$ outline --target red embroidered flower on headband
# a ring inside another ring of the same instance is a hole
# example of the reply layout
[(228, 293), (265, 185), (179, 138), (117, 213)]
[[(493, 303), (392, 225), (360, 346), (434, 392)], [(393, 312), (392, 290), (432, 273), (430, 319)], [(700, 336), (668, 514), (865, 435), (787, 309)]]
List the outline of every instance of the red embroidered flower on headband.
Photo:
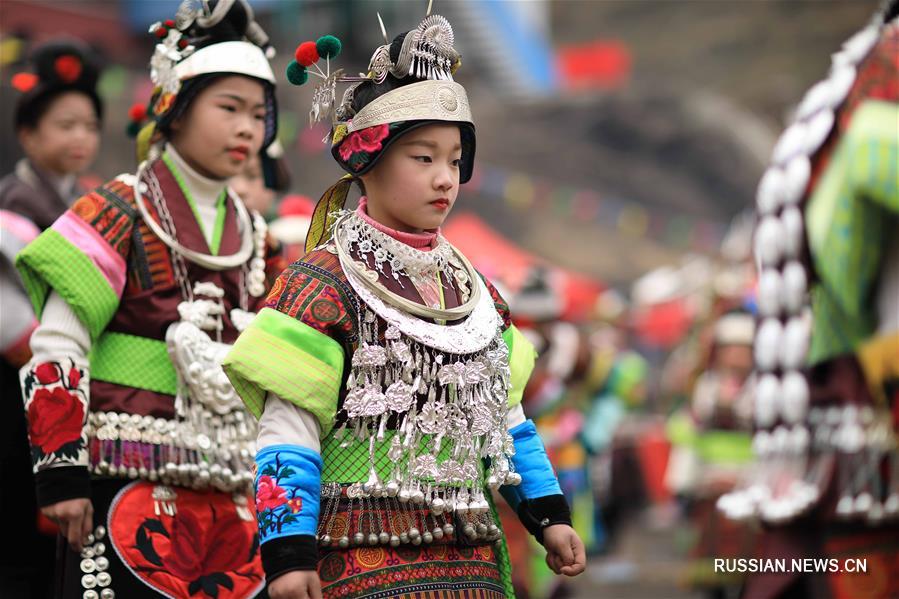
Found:
[(369, 153), (377, 152), (382, 149), (382, 143), (389, 135), (390, 130), (388, 124), (382, 124), (363, 129), (352, 133), (345, 138), (338, 151), (342, 160), (348, 161), (354, 153), (362, 151)]
[(82, 64), (78, 57), (71, 55), (64, 55), (57, 58), (54, 63), (54, 67), (56, 72), (63, 81), (67, 83), (73, 83), (78, 79), (82, 71)]

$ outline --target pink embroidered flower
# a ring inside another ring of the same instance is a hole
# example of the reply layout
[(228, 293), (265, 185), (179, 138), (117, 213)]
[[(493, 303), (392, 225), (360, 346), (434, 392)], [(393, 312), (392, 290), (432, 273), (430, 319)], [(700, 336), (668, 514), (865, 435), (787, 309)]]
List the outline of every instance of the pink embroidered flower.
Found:
[(262, 475), (257, 482), (256, 503), (257, 513), (261, 513), (267, 509), (274, 509), (287, 503), (286, 491), (282, 488), (268, 475)]
[(299, 513), (302, 509), (302, 498), (296, 496), (295, 498), (288, 500), (287, 504), (293, 514)]
[(341, 157), (344, 161), (348, 161), (353, 154), (360, 151), (364, 151), (370, 153), (376, 152), (382, 149), (382, 143), (389, 135), (389, 125), (385, 124), (381, 124), (363, 129), (352, 133), (345, 138), (338, 151)]

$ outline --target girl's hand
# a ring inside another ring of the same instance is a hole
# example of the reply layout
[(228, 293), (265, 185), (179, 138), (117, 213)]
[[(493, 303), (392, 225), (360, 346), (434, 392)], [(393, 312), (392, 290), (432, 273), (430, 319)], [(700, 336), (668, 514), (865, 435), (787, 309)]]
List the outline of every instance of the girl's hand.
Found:
[(295, 570), (286, 573), (278, 577), (267, 586), (270, 599), (322, 599), (321, 587), (317, 571)]
[(93, 529), (93, 510), (91, 500), (86, 498), (77, 498), (59, 502), (41, 508), (42, 514), (58, 525), (61, 533), (67, 540), (72, 551), (80, 553), (84, 545), (84, 541)]
[(572, 527), (565, 524), (557, 524), (546, 527), (543, 532), (543, 545), (547, 552), (546, 563), (557, 574), (562, 574), (572, 577), (585, 571), (586, 559), (584, 544)]

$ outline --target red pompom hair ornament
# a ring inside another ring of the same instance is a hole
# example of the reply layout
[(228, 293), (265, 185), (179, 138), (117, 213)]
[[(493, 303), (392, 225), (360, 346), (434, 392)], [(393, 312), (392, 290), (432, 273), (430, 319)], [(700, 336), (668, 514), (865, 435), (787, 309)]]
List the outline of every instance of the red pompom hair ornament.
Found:
[(35, 87), (39, 81), (39, 77), (32, 73), (22, 72), (14, 75), (11, 79), (12, 86), (21, 93), (26, 93)]
[(55, 71), (62, 80), (67, 83), (73, 83), (78, 79), (82, 71), (82, 64), (78, 57), (71, 55), (64, 55), (57, 58), (54, 63)]
[(164, 20), (164, 24), (167, 28), (171, 28), (175, 27), (175, 21), (170, 19), (165, 21)]
[(300, 44), (295, 51), (295, 57), (298, 63), (304, 67), (308, 67), (317, 62), (320, 58), (315, 42), (311, 41), (307, 41)]
[(128, 112), (129, 119), (133, 122), (142, 122), (146, 118), (147, 114), (147, 110), (145, 105), (140, 103), (136, 103), (131, 106)]
[(168, 29), (167, 28), (163, 26), (159, 26), (154, 30), (154, 34), (157, 38), (161, 39), (165, 38), (168, 33)]

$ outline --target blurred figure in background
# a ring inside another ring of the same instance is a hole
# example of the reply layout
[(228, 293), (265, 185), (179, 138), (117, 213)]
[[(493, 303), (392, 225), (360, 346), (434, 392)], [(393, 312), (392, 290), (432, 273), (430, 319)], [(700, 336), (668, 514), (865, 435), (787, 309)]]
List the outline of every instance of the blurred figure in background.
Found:
[(0, 586), (4, 597), (49, 597), (53, 574), (56, 527), (38, 514), (17, 370), (32, 357), (28, 343), (37, 321), (20, 278), (14, 267), (15, 255), (42, 230), (48, 227), (84, 192), (77, 178), (93, 163), (98, 151), (103, 105), (96, 88), (99, 71), (96, 59), (87, 47), (76, 41), (53, 41), (34, 50), (26, 70), (12, 76), (12, 85), (21, 94), (16, 98), (14, 126), (24, 156), (0, 182), (0, 344), (1, 360), (3, 443), (0, 447), (0, 513), (17, 515), (8, 521), (6, 531), (29, 552), (13, 551), (0, 562)]
[(715, 573), (712, 558), (752, 556), (755, 538), (746, 526), (726, 520), (714, 508), (719, 496), (733, 489), (743, 475), (752, 456), (750, 444), (752, 385), (754, 317), (747, 312), (733, 311), (718, 318), (712, 325), (712, 337), (705, 368), (696, 379), (689, 405), (674, 414), (669, 422), (668, 431), (673, 447), (666, 478), (669, 487), (680, 499), (695, 528), (696, 540), (690, 553), (692, 560), (687, 576), (691, 586), (705, 590), (709, 597), (735, 597), (741, 581), (739, 576)]
[(624, 351), (615, 357), (604, 383), (594, 395), (588, 407), (580, 438), (591, 458), (594, 483), (595, 548), (606, 550), (614, 543), (615, 535), (624, 517), (641, 506), (645, 495), (640, 464), (634, 451), (636, 431), (629, 433), (620, 428), (630, 412), (636, 412), (645, 403), (647, 391), (646, 382), (649, 371), (647, 361), (634, 351)]
[[(784, 132), (758, 188), (759, 223), (755, 235), (759, 274), (759, 324), (754, 355), (759, 373), (754, 414), (756, 433), (753, 442), (761, 454), (754, 484), (722, 497), (718, 507), (733, 519), (758, 518), (766, 524), (759, 547), (759, 556), (770, 559), (832, 558), (839, 567), (816, 571), (763, 572), (750, 576), (743, 596), (750, 599), (797, 598), (878, 599), (899, 596), (899, 579), (895, 574), (899, 556), (899, 455), (896, 436), (899, 423), (899, 141), (899, 2), (893, 0), (834, 55), (829, 76), (811, 88), (797, 108), (795, 122)], [(854, 571), (846, 560), (862, 560), (864, 571)]]
[(25, 157), (16, 164), (15, 170), (0, 181), (0, 209), (10, 210), (27, 217), (42, 230), (48, 227), (85, 191), (79, 184), (78, 178), (93, 162), (98, 152), (103, 105), (96, 88), (99, 72), (97, 60), (86, 46), (74, 41), (49, 42), (36, 49), (31, 58), (30, 70), (15, 74), (12, 79), (13, 87), (21, 92), (16, 101), (14, 125), (20, 145)]
[(283, 198), (277, 207), (277, 218), (270, 223), (269, 230), (272, 237), (281, 243), (283, 255), (288, 264), (293, 263), (305, 254), (305, 242), (315, 205), (310, 198), (300, 195), (290, 195)]
[(248, 158), (246, 165), (241, 173), (230, 179), (229, 184), (234, 191), (241, 198), (248, 209), (257, 211), (264, 216), (267, 220), (273, 217), (273, 212), (277, 202), (278, 193), (284, 193), (290, 186), (290, 177), (286, 162), (283, 158), (283, 149), (279, 142), (275, 141), (262, 155), (253, 156)]

